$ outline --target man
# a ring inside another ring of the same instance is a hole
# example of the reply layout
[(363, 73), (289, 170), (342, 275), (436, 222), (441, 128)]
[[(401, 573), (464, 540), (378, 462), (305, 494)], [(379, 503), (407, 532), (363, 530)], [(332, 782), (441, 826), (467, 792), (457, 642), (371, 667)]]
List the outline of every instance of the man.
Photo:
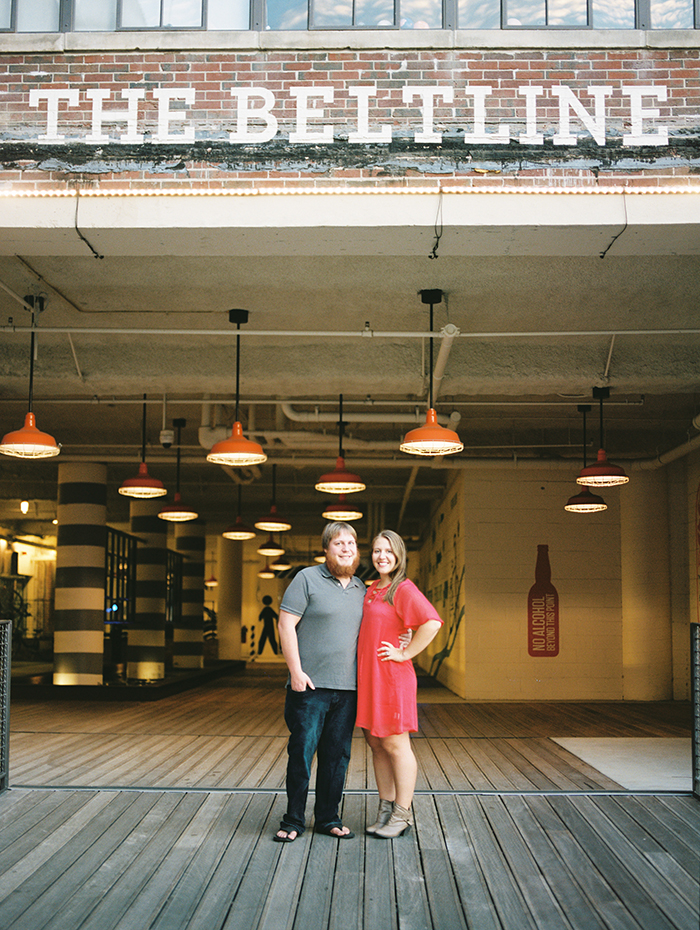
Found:
[(313, 756), (317, 755), (315, 814), (315, 831), (342, 839), (349, 839), (355, 835), (340, 821), (339, 810), (350, 753), (356, 714), (356, 651), (366, 585), (354, 574), (359, 562), (356, 533), (351, 525), (337, 522), (326, 525), (322, 537), (322, 546), (326, 556), (325, 564), (308, 567), (297, 574), (283, 596), (278, 623), (281, 648), (289, 669), (285, 707), (285, 721), (289, 730), (287, 780), (287, 809), (274, 840), (278, 842), (292, 842), (305, 831), (305, 812)]

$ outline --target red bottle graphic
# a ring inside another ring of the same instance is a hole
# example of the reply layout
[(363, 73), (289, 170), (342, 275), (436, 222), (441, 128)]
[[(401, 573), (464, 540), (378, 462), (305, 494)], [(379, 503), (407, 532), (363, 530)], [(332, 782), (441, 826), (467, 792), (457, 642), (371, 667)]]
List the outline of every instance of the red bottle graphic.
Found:
[(535, 572), (535, 582), (528, 594), (528, 652), (531, 657), (556, 657), (559, 652), (559, 600), (557, 591), (551, 582), (551, 571), (547, 545), (538, 545), (538, 551)]

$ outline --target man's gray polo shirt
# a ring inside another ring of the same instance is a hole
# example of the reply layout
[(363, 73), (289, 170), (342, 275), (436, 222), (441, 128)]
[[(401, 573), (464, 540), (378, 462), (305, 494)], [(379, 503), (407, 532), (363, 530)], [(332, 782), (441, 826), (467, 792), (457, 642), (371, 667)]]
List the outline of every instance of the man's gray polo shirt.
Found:
[(280, 608), (301, 618), (296, 627), (302, 668), (317, 688), (356, 690), (357, 643), (366, 587), (358, 576), (353, 576), (345, 588), (331, 573), (324, 563), (304, 569), (295, 576), (283, 596)]

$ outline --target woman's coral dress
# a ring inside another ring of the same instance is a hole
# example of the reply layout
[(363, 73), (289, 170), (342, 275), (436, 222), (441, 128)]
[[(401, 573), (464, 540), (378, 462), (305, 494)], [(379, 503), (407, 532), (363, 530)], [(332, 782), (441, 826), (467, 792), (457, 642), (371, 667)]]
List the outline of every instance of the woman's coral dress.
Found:
[(417, 678), (412, 662), (380, 661), (376, 652), (383, 641), (399, 646), (399, 635), (432, 619), (442, 622), (435, 609), (413, 582), (405, 578), (396, 589), (393, 606), (383, 600), (385, 589), (377, 591), (377, 582), (373, 582), (366, 593), (358, 644), (358, 695), (357, 725), (378, 737), (417, 731)]

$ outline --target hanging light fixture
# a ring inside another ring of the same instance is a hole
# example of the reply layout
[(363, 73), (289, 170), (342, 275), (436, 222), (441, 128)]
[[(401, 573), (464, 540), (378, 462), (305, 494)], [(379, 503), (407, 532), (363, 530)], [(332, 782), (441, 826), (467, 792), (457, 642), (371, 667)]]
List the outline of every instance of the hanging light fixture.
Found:
[(284, 571), (292, 568), (291, 562), (283, 556), (281, 556), (268, 566), (269, 568), (275, 572)]
[(430, 305), (430, 317), (429, 330), (431, 334), (429, 341), (429, 408), (427, 412), (425, 425), (409, 431), (400, 446), (400, 451), (415, 455), (432, 456), (454, 454), (461, 452), (464, 447), (456, 432), (441, 426), (437, 420), (437, 414), (433, 406), (433, 308), (435, 303), (440, 303), (442, 299), (442, 291), (437, 289), (420, 291), (422, 302)]
[(342, 411), (343, 395), (339, 394), (339, 450), (335, 470), (321, 476), (315, 486), (316, 490), (327, 493), (338, 494), (356, 493), (365, 490), (366, 486), (361, 480), (359, 475), (349, 472), (345, 466), (343, 450), (343, 441), (344, 425)]
[(258, 577), (265, 579), (271, 579), (275, 578), (275, 573), (271, 569), (266, 560), (266, 566), (258, 572)]
[(182, 418), (177, 418), (173, 420), (173, 425), (176, 429), (177, 433), (176, 466), (176, 489), (173, 503), (165, 505), (158, 514), (158, 517), (169, 522), (188, 522), (197, 519), (198, 513), (191, 508), (182, 503), (180, 492), (180, 466), (181, 444), (181, 430), (186, 424), (186, 420)]
[(274, 541), (272, 534), (270, 534), (268, 541), (262, 544), (257, 550), (259, 554), (267, 556), (280, 556), (284, 554), (285, 550), (282, 546)]
[(346, 502), (344, 493), (338, 496), (337, 501), (329, 502), (323, 511), (322, 516), (329, 521), (343, 522), (357, 520), (363, 518), (363, 512), (357, 507)]
[(57, 456), (60, 452), (60, 446), (52, 436), (39, 430), (36, 425), (36, 418), (32, 411), (33, 401), (33, 382), (35, 347), (35, 314), (44, 310), (44, 297), (29, 295), (24, 298), (25, 305), (30, 305), (32, 318), (31, 323), (28, 411), (25, 416), (23, 427), (18, 430), (7, 433), (0, 444), (0, 453), (17, 458), (47, 458)]
[(254, 538), (256, 535), (255, 530), (243, 523), (241, 516), (241, 505), (242, 489), (240, 483), (238, 486), (238, 510), (235, 523), (227, 528), (221, 535), (225, 538), (235, 540), (246, 540)]
[(218, 580), (213, 574), (209, 578), (204, 581), (204, 585), (207, 589), (211, 589), (218, 586)]
[(119, 493), (125, 496), (138, 499), (147, 499), (165, 496), (167, 491), (162, 482), (158, 479), (149, 476), (145, 460), (146, 440), (146, 414), (147, 408), (146, 399), (147, 395), (143, 394), (142, 428), (142, 440), (141, 461), (136, 477), (125, 480), (119, 488)]
[(609, 397), (609, 387), (599, 388), (593, 387), (593, 397), (599, 399), (600, 421), (600, 445), (596, 463), (582, 469), (576, 480), (578, 484), (593, 487), (605, 487), (621, 485), (629, 482), (629, 478), (621, 467), (612, 463), (608, 462), (603, 443), (603, 400)]
[[(607, 505), (601, 497), (591, 492), (589, 487), (584, 487), (569, 499), (563, 509), (570, 512), (584, 513), (599, 512), (607, 509)], [(582, 413), (583, 419), (583, 469), (586, 470), (587, 447), (586, 424), (586, 415), (591, 409), (591, 405), (578, 405), (578, 411)]]
[(254, 526), (258, 529), (271, 533), (291, 530), (291, 524), (278, 515), (276, 504), (276, 465), (272, 464), (272, 501), (269, 514), (265, 517), (255, 522)]
[(248, 310), (234, 309), (229, 311), (229, 322), (236, 323), (238, 332), (236, 339), (236, 389), (235, 420), (233, 424), (231, 437), (214, 444), (206, 458), (210, 462), (217, 464), (234, 466), (238, 467), (262, 464), (267, 460), (267, 456), (259, 444), (245, 438), (239, 418), (240, 374), (240, 325), (248, 321)]
[(326, 562), (326, 556), (324, 552), (321, 551), (316, 553), (313, 557), (314, 562), (322, 564)]

